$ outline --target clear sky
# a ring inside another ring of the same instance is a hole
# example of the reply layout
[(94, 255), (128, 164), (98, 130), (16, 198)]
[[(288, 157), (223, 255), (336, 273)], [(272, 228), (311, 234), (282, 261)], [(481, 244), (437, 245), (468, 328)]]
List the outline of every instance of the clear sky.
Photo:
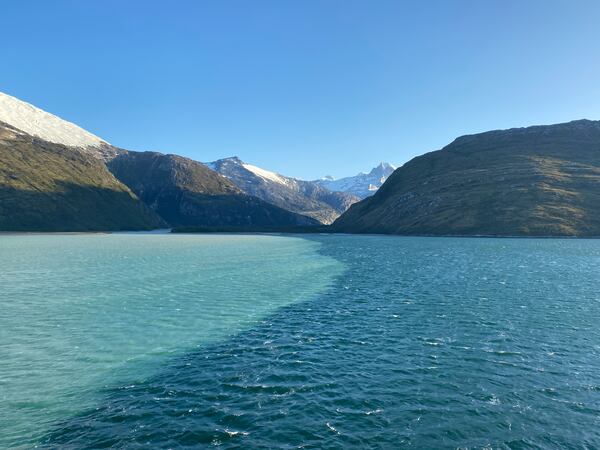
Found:
[(218, 0), (210, 1), (56, 0), (2, 2), (0, 13), (0, 89), (78, 124), (114, 144), (131, 150), (154, 150), (185, 155), (204, 162), (236, 154), (247, 161), (288, 175), (311, 179), (330, 174), (338, 177), (369, 169), (381, 160), (399, 165), (414, 156), (443, 146), (459, 135), (499, 128), (561, 122), (581, 118), (600, 119), (600, 1), (552, 0), (389, 1), (377, 0)]

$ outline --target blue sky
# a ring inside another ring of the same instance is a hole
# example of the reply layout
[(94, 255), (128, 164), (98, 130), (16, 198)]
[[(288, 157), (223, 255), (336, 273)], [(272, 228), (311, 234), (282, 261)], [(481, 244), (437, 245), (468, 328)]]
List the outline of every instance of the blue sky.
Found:
[(583, 118), (600, 119), (600, 1), (545, 0), (395, 1), (310, 0), (118, 1), (22, 1), (3, 2), (0, 17), (0, 41), (2, 45), (0, 89), (76, 123), (116, 145), (133, 150), (158, 150), (208, 161), (232, 155), (283, 174), (312, 179), (328, 173), (338, 177), (369, 169), (381, 160), (401, 164), (416, 155), (443, 147), (457, 136), (491, 129), (559, 122)]

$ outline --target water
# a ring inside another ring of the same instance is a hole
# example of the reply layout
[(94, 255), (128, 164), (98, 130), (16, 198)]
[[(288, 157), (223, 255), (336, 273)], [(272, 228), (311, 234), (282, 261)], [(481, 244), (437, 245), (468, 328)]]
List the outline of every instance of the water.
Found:
[(0, 408), (0, 445), (33, 444), (57, 423), (92, 407), (102, 399), (105, 391), (142, 382), (164, 364), (210, 343), (226, 339), (255, 324), (277, 308), (296, 301), (308, 300), (325, 289), (342, 265), (331, 258), (316, 254), (317, 243), (295, 238), (236, 236), (124, 235), (90, 235), (8, 236), (0, 237)]
[(356, 236), (267, 237), (263, 236), (13, 236), (0, 238), (0, 336), (1, 366), (0, 447), (35, 442), (42, 448), (219, 446), (229, 448), (600, 448), (600, 240), (451, 239)]

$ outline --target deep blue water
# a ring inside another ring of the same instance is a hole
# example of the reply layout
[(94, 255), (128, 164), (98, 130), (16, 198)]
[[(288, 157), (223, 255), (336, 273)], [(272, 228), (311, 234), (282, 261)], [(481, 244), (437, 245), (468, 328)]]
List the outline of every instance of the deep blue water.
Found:
[[(319, 287), (296, 300), (276, 305), (257, 320), (226, 336), (159, 360), (157, 364), (145, 364), (120, 382), (94, 386), (94, 403), (53, 421), (37, 442), (48, 448), (110, 447), (125, 448), (216, 446), (230, 448), (600, 448), (600, 240), (414, 238), (367, 236), (311, 236), (299, 239), (322, 265), (302, 281), (310, 285), (317, 275), (331, 274), (330, 278), (315, 278)], [(293, 252), (288, 254), (290, 268), (299, 273), (305, 262), (292, 264)], [(269, 272), (254, 275), (269, 281)]]

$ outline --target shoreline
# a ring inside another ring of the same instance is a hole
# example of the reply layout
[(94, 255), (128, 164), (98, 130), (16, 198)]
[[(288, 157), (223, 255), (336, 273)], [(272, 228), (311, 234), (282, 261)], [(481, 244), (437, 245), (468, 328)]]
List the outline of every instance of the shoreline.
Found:
[(547, 235), (493, 235), (479, 234), (475, 235), (431, 234), (401, 234), (372, 232), (368, 233), (354, 233), (330, 230), (325, 227), (283, 227), (279, 228), (259, 227), (248, 228), (228, 227), (178, 227), (173, 228), (164, 228), (152, 230), (108, 230), (86, 231), (0, 231), (0, 237), (5, 236), (55, 235), (59, 236), (80, 235), (96, 235), (129, 234), (135, 235), (182, 234), (192, 235), (197, 234), (214, 234), (225, 235), (248, 234), (252, 235), (259, 234), (322, 235), (361, 236), (384, 236), (408, 238), (412, 237), (431, 238), (462, 238), (493, 239), (583, 239), (593, 240), (600, 239), (600, 236)]

